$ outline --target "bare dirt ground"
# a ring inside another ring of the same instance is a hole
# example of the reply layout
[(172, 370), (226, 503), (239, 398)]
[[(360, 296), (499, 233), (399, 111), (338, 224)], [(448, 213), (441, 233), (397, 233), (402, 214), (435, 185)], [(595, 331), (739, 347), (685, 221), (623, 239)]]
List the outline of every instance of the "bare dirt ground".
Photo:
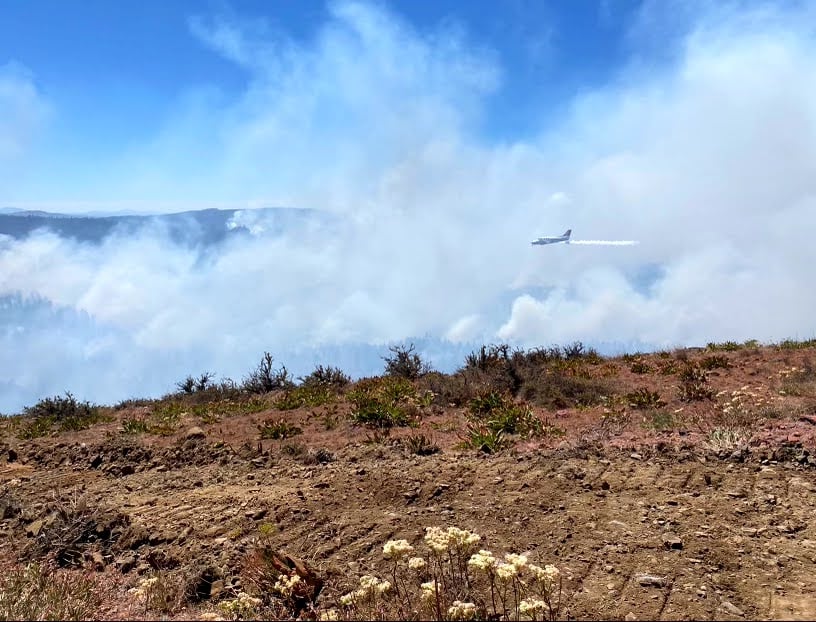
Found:
[[(816, 619), (816, 520), (816, 393), (811, 362), (815, 348), (743, 347), (719, 351), (694, 350), (597, 361), (583, 365), (580, 377), (600, 378), (617, 398), (561, 407), (517, 396), (545, 426), (534, 434), (507, 435), (513, 445), (493, 454), (461, 446), (473, 414), (467, 402), (424, 404), (414, 414), (417, 426), (379, 432), (349, 419), (356, 407), (342, 395), (329, 404), (283, 411), (272, 405), (255, 413), (216, 417), (182, 413), (171, 432), (124, 434), (123, 422), (156, 409), (155, 405), (128, 405), (110, 413), (111, 420), (85, 429), (30, 439), (19, 439), (20, 421), (7, 424), (0, 475), (0, 559), (7, 569), (34, 560), (51, 560), (72, 572), (92, 573), (106, 585), (106, 596), (96, 616), (193, 619), (241, 587), (246, 559), (259, 542), (303, 560), (326, 582), (317, 609), (328, 608), (364, 574), (387, 573), (381, 545), (400, 537), (419, 547), (426, 527), (453, 525), (480, 533), (483, 546), (497, 552), (525, 552), (531, 560), (560, 567), (563, 581), (559, 618), (580, 619)], [(142, 577), (159, 573), (179, 579), (182, 595), (163, 611), (147, 611), (128, 590)], [(707, 397), (682, 394), (681, 368), (718, 356), (702, 381)], [(298, 427), (302, 432), (285, 439), (260, 439), (259, 424), (272, 420)], [(408, 438), (423, 434), (439, 452), (418, 456)], [(660, 394), (639, 405), (632, 394), (640, 389)], [(541, 372), (537, 387), (554, 382)]]

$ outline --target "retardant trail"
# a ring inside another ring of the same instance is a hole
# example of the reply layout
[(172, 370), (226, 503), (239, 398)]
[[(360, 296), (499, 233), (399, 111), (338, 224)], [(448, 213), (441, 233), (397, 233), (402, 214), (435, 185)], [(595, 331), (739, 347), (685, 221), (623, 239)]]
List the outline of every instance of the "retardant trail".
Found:
[(639, 244), (639, 241), (627, 240), (570, 240), (569, 245), (583, 245), (606, 246), (631, 246)]

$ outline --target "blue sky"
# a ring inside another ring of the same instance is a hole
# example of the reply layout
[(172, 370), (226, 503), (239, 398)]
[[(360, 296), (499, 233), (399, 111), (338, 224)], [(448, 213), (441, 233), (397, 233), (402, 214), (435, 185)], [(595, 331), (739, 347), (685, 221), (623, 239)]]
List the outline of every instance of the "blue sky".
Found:
[[(254, 79), (253, 71), (230, 59), (198, 35), (193, 23), (230, 24), (274, 46), (283, 40), (308, 51), (333, 17), (332, 9), (344, 3), (284, 0), (141, 2), (131, 1), (5, 0), (0, 21), (0, 65), (35, 89), (40, 115), (29, 111), (15, 161), (3, 163), (12, 174), (0, 179), (0, 203), (12, 205), (51, 203), (72, 211), (74, 203), (104, 209), (105, 202), (132, 202), (141, 209), (149, 209), (152, 198), (160, 210), (163, 200), (195, 206), (202, 198), (159, 189), (147, 193), (129, 184), (100, 183), (99, 177), (116, 179), (121, 174), (110, 170), (110, 164), (141, 148), (180, 116), (189, 114), (189, 101), (208, 95), (213, 106), (226, 106), (239, 99)], [(638, 31), (650, 9), (638, 0), (566, 0), (547, 2), (525, 0), (456, 2), (422, 0), (414, 2), (370, 3), (419, 36), (457, 36), (472, 54), (495, 71), (495, 84), (478, 96), (478, 119), (470, 130), (486, 142), (516, 141), (541, 131), (565, 114), (574, 97), (616, 79), (624, 68), (650, 51), (649, 63), (661, 62), (656, 52), (668, 46), (652, 46)], [(206, 172), (190, 170), (187, 162), (174, 162), (177, 169), (207, 178)], [(248, 200), (239, 193), (223, 193), (223, 202)], [(203, 134), (214, 129), (203, 123), (194, 130)]]

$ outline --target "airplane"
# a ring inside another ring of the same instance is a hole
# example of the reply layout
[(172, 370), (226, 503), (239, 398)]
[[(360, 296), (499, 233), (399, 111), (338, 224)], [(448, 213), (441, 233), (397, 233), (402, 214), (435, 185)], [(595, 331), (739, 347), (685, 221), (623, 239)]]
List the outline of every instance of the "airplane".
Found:
[(554, 237), (542, 237), (535, 240), (530, 244), (534, 245), (543, 245), (559, 243), (563, 242), (569, 245), (569, 241), (571, 234), (571, 229), (568, 229), (565, 233), (560, 236)]

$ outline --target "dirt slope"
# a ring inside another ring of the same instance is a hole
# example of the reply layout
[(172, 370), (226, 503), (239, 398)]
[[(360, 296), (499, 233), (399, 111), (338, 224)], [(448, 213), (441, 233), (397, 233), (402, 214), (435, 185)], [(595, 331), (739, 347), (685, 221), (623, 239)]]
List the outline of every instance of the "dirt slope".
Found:
[[(454, 525), (479, 532), (484, 546), (496, 552), (525, 552), (537, 562), (558, 565), (564, 577), (560, 617), (584, 619), (813, 619), (816, 615), (816, 526), (811, 518), (816, 497), (816, 396), (812, 390), (811, 348), (749, 348), (723, 352), (695, 351), (592, 362), (582, 369), (607, 383), (616, 399), (560, 408), (529, 401), (533, 414), (546, 425), (535, 434), (507, 435), (514, 445), (495, 454), (462, 448), (472, 407), (433, 403), (419, 407), (416, 428), (396, 428), (386, 435), (348, 420), (356, 407), (342, 396), (332, 404), (281, 411), (273, 405), (254, 413), (221, 417), (181, 415), (172, 434), (123, 434), (123, 422), (158, 406), (130, 406), (111, 413), (112, 420), (87, 429), (27, 440), (19, 439), (20, 421), (7, 426), (0, 478), (0, 557), (8, 567), (31, 560), (53, 559), (72, 572), (91, 571), (109, 583), (109, 597), (98, 615), (151, 617), (126, 590), (144, 576), (157, 573), (178, 578), (184, 594), (168, 617), (193, 618), (244, 587), (246, 558), (259, 543), (303, 559), (326, 582), (318, 604), (327, 608), (362, 575), (388, 572), (381, 545), (400, 537), (419, 547), (426, 527)], [(705, 375), (709, 397), (689, 400), (680, 395), (681, 371), (660, 372), (660, 366), (698, 364), (716, 354), (728, 362)], [(260, 439), (258, 425), (281, 420), (303, 432), (283, 440)], [(441, 451), (417, 456), (407, 437), (425, 434)], [(643, 408), (632, 404), (637, 389), (659, 393), (662, 401)]]

